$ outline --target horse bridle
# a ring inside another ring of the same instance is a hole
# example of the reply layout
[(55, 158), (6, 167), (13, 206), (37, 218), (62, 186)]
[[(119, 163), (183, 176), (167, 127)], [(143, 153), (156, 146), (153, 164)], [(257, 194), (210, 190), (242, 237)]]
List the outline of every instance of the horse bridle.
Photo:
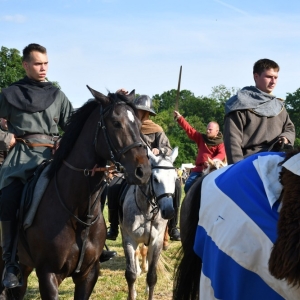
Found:
[[(159, 211), (158, 201), (164, 197), (170, 197), (170, 195), (173, 199), (174, 193), (164, 193), (160, 195), (157, 197), (154, 191), (153, 184), (153, 176), (151, 172), (150, 181), (150, 187), (151, 199), (147, 196), (141, 188), (139, 189), (152, 207), (152, 210), (149, 212), (153, 214), (151, 218), (150, 219), (145, 216), (138, 205), (138, 204), (135, 196), (135, 201), (136, 205), (140, 212), (144, 217), (147, 222), (151, 222), (150, 229), (150, 231), (148, 241), (145, 245), (145, 246), (149, 246), (152, 231), (153, 223)], [(175, 167), (161, 166), (155, 166), (151, 168), (153, 169), (171, 169), (175, 170)], [(154, 201), (151, 200), (153, 197)]]
[[(124, 172), (124, 168), (118, 160), (120, 159), (120, 156), (124, 154), (134, 147), (144, 147), (141, 141), (132, 143), (131, 145), (127, 146), (122, 149), (118, 151), (114, 146), (110, 137), (107, 132), (107, 129), (104, 120), (104, 116), (106, 116), (111, 110), (114, 105), (118, 105), (125, 104), (127, 103), (115, 103), (110, 105), (104, 109), (103, 108), (101, 104), (100, 107), (100, 121), (98, 122), (95, 134), (93, 145), (96, 147), (97, 145), (97, 140), (99, 129), (102, 129), (103, 134), (110, 153), (110, 159), (114, 164), (119, 172)], [(116, 155), (116, 160), (115, 158)]]
[[(103, 109), (102, 105), (100, 105), (100, 120), (98, 122), (93, 143), (96, 149), (97, 143), (97, 138), (100, 127), (103, 131), (104, 135), (110, 154), (110, 158), (118, 172), (124, 172), (124, 168), (119, 161), (121, 155), (127, 152), (131, 149), (135, 147), (141, 147), (143, 146), (141, 142), (135, 142), (129, 146), (125, 147), (119, 151), (115, 148), (107, 132), (104, 120), (104, 116), (108, 114), (113, 106), (117, 105), (114, 103)], [(79, 261), (75, 270), (75, 274), (79, 272), (82, 264), (86, 249), (86, 245), (88, 237), (90, 226), (94, 224), (99, 218), (100, 214), (99, 213), (95, 218), (92, 212), (101, 195), (105, 185), (102, 185), (104, 178), (104, 176), (100, 183), (100, 189), (98, 194), (95, 199), (94, 203), (91, 203), (91, 195), (89, 196), (89, 200), (87, 218), (87, 222), (83, 221), (69, 210), (61, 197), (58, 189), (56, 173), (55, 174), (55, 187), (57, 195), (61, 204), (66, 211), (81, 224), (86, 227), (84, 239), (83, 238), (82, 252), (81, 250)], [(97, 170), (95, 166), (93, 170), (83, 169), (79, 169), (74, 167), (65, 161), (63, 161), (65, 165), (72, 169), (76, 171), (83, 171), (86, 178), (88, 178), (91, 170), (92, 175), (95, 171), (101, 171), (108, 168), (100, 168)], [(115, 155), (117, 155), (117, 160), (115, 159)], [(116, 104), (127, 104), (125, 102), (123, 103)]]
[[(159, 208), (158, 204), (159, 200), (163, 198), (164, 197), (172, 197), (173, 199), (174, 193), (164, 193), (158, 196), (156, 194), (153, 187), (153, 175), (151, 172), (150, 181), (150, 191), (151, 197), (149, 198), (140, 187), (140, 190), (149, 203), (152, 207), (152, 210), (149, 212), (154, 214), (153, 215), (151, 219), (148, 219), (145, 217), (147, 221), (151, 221), (154, 220), (159, 210)], [(175, 167), (161, 166), (155, 166), (151, 168), (153, 169), (171, 169), (175, 170)], [(136, 204), (140, 211), (142, 213), (137, 203)], [(153, 202), (152, 200), (153, 198)]]

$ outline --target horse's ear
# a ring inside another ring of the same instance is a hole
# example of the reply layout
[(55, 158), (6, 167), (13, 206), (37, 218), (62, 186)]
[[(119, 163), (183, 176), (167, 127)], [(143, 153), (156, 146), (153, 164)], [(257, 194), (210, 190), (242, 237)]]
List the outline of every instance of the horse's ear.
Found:
[(173, 163), (178, 155), (178, 147), (176, 146), (172, 151), (171, 155), (170, 155), (172, 163)]
[(108, 97), (101, 93), (93, 89), (87, 85), (87, 87), (95, 98), (96, 101), (99, 102), (104, 105), (104, 106), (109, 104), (110, 102), (110, 101), (109, 97)]
[(135, 100), (135, 89), (131, 91), (127, 96), (128, 100), (132, 102)]

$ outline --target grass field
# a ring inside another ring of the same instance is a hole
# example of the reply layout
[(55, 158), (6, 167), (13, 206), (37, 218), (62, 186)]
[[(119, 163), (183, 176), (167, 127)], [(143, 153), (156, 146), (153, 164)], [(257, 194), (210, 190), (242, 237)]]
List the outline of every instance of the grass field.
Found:
[[(107, 241), (107, 245), (113, 250), (117, 251), (118, 255), (117, 257), (101, 265), (101, 273), (90, 299), (95, 300), (120, 300), (127, 299), (127, 283), (124, 275), (125, 271), (125, 260), (124, 253), (121, 242), (120, 234), (116, 241)], [(158, 269), (158, 281), (155, 288), (154, 299), (167, 300), (172, 299), (173, 279), (173, 269), (176, 254), (181, 244), (180, 242), (171, 242), (168, 250), (162, 252), (161, 258)], [(29, 284), (25, 300), (40, 299), (38, 288), (38, 280), (34, 272), (30, 275)], [(59, 289), (59, 299), (73, 299), (73, 294), (74, 286), (71, 278), (67, 278), (61, 285)], [(143, 273), (136, 281), (137, 299), (147, 299), (145, 294), (146, 282), (146, 274)], [(105, 219), (107, 220), (107, 205), (104, 210)]]

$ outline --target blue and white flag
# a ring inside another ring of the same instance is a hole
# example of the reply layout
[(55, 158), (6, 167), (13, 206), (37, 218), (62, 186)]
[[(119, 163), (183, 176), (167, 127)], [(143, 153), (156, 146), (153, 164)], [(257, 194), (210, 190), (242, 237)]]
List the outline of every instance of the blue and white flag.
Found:
[(198, 226), (195, 241), (194, 250), (201, 258), (203, 263), (200, 284), (200, 299), (207, 300), (213, 299), (232, 300), (255, 300), (300, 299), (300, 290), (295, 287), (288, 286), (287, 281), (275, 279), (268, 271), (268, 262), (273, 245), (277, 238), (277, 227), (279, 204), (277, 200), (283, 188), (279, 182), (279, 174), (281, 167), (277, 164), (284, 159), (284, 153), (272, 153), (268, 152), (253, 155), (237, 163), (213, 172), (206, 177), (202, 183), (201, 204)]

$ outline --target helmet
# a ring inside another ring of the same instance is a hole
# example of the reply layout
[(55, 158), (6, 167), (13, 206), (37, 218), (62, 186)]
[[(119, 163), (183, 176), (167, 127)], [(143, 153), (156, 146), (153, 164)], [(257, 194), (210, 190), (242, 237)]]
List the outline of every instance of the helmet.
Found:
[(134, 103), (137, 109), (147, 111), (151, 114), (149, 115), (155, 116), (156, 114), (152, 107), (152, 100), (149, 96), (145, 95), (142, 95), (140, 96), (134, 100)]

